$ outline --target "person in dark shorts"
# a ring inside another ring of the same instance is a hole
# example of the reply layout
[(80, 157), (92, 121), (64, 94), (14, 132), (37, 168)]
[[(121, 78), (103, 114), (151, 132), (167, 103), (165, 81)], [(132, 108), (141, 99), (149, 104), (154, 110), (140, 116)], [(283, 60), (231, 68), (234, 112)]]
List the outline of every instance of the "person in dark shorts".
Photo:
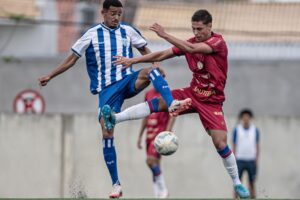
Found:
[(244, 172), (248, 172), (249, 182), (249, 189), (251, 198), (256, 198), (255, 183), (257, 171), (257, 166), (259, 154), (259, 141), (260, 133), (257, 127), (253, 124), (252, 119), (253, 119), (253, 115), (252, 111), (248, 109), (243, 109), (239, 115), (239, 119), (240, 123), (234, 128), (233, 135), (233, 151), (237, 159), (238, 171), (240, 179), (242, 178)]

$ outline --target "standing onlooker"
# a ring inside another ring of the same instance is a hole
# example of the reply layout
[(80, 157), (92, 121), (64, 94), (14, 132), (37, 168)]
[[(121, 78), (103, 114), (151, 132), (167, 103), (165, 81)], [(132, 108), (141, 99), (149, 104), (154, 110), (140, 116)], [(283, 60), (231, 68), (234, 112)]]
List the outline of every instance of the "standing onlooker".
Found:
[(244, 171), (247, 171), (249, 179), (249, 183), (250, 197), (252, 198), (256, 198), (255, 185), (259, 153), (259, 136), (260, 134), (258, 128), (252, 123), (253, 115), (252, 111), (248, 109), (245, 109), (240, 112), (239, 117), (240, 122), (235, 128), (233, 132), (233, 151), (236, 157), (240, 179), (241, 179)]

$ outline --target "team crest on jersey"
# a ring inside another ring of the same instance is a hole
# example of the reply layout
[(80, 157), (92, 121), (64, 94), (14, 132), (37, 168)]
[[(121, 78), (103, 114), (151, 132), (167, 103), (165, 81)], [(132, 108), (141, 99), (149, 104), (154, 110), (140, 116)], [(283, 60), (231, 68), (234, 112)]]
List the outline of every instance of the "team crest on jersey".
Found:
[(122, 45), (126, 47), (127, 45), (127, 39), (126, 38), (122, 38)]
[(201, 69), (199, 70), (203, 69), (203, 63), (199, 61), (198, 63), (197, 61), (197, 65), (198, 69)]

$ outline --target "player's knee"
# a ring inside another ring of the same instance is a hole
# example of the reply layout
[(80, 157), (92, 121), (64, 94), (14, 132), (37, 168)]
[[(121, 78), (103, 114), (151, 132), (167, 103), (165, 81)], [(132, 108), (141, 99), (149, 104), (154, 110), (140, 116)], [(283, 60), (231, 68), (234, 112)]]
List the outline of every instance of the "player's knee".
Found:
[(149, 167), (152, 167), (157, 165), (157, 163), (155, 159), (151, 157), (147, 157), (146, 162)]
[(113, 130), (109, 132), (110, 131), (108, 131), (104, 128), (102, 126), (102, 137), (105, 138), (112, 138), (114, 135), (114, 131)]
[(226, 149), (227, 143), (225, 141), (219, 140), (221, 141), (215, 141), (214, 146), (215, 144), (215, 148), (219, 151), (224, 149), (225, 147)]

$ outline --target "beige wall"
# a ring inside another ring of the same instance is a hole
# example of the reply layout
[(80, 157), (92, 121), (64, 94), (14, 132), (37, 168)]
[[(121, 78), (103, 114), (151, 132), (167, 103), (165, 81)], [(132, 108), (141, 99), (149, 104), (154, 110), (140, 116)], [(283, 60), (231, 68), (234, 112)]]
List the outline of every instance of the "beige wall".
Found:
[[(101, 146), (99, 145), (100, 137), (96, 116), (90, 115), (65, 115), (25, 116), (0, 114), (0, 197), (65, 197), (78, 196), (78, 191), (83, 191), (90, 197), (105, 198), (110, 190), (111, 182), (107, 170), (104, 165)], [(178, 118), (174, 129), (179, 138), (180, 148), (173, 156), (163, 157), (163, 171), (172, 197), (217, 198), (230, 198), (232, 194), (230, 179), (223, 168), (222, 163), (214, 149), (209, 138), (204, 131), (196, 115), (189, 115)], [(259, 198), (271, 197), (276, 198), (300, 198), (299, 190), (300, 180), (299, 168), (300, 158), (299, 145), (300, 137), (298, 132), (300, 122), (300, 118), (273, 118), (260, 118), (256, 121), (262, 132), (261, 139), (262, 152), (260, 160), (257, 189)], [(116, 135), (119, 169), (119, 174), (124, 191), (124, 197), (152, 197), (151, 175), (145, 164), (145, 152), (137, 150), (136, 142), (140, 121), (132, 121), (117, 125)], [(230, 131), (235, 123), (235, 118), (227, 118)]]

